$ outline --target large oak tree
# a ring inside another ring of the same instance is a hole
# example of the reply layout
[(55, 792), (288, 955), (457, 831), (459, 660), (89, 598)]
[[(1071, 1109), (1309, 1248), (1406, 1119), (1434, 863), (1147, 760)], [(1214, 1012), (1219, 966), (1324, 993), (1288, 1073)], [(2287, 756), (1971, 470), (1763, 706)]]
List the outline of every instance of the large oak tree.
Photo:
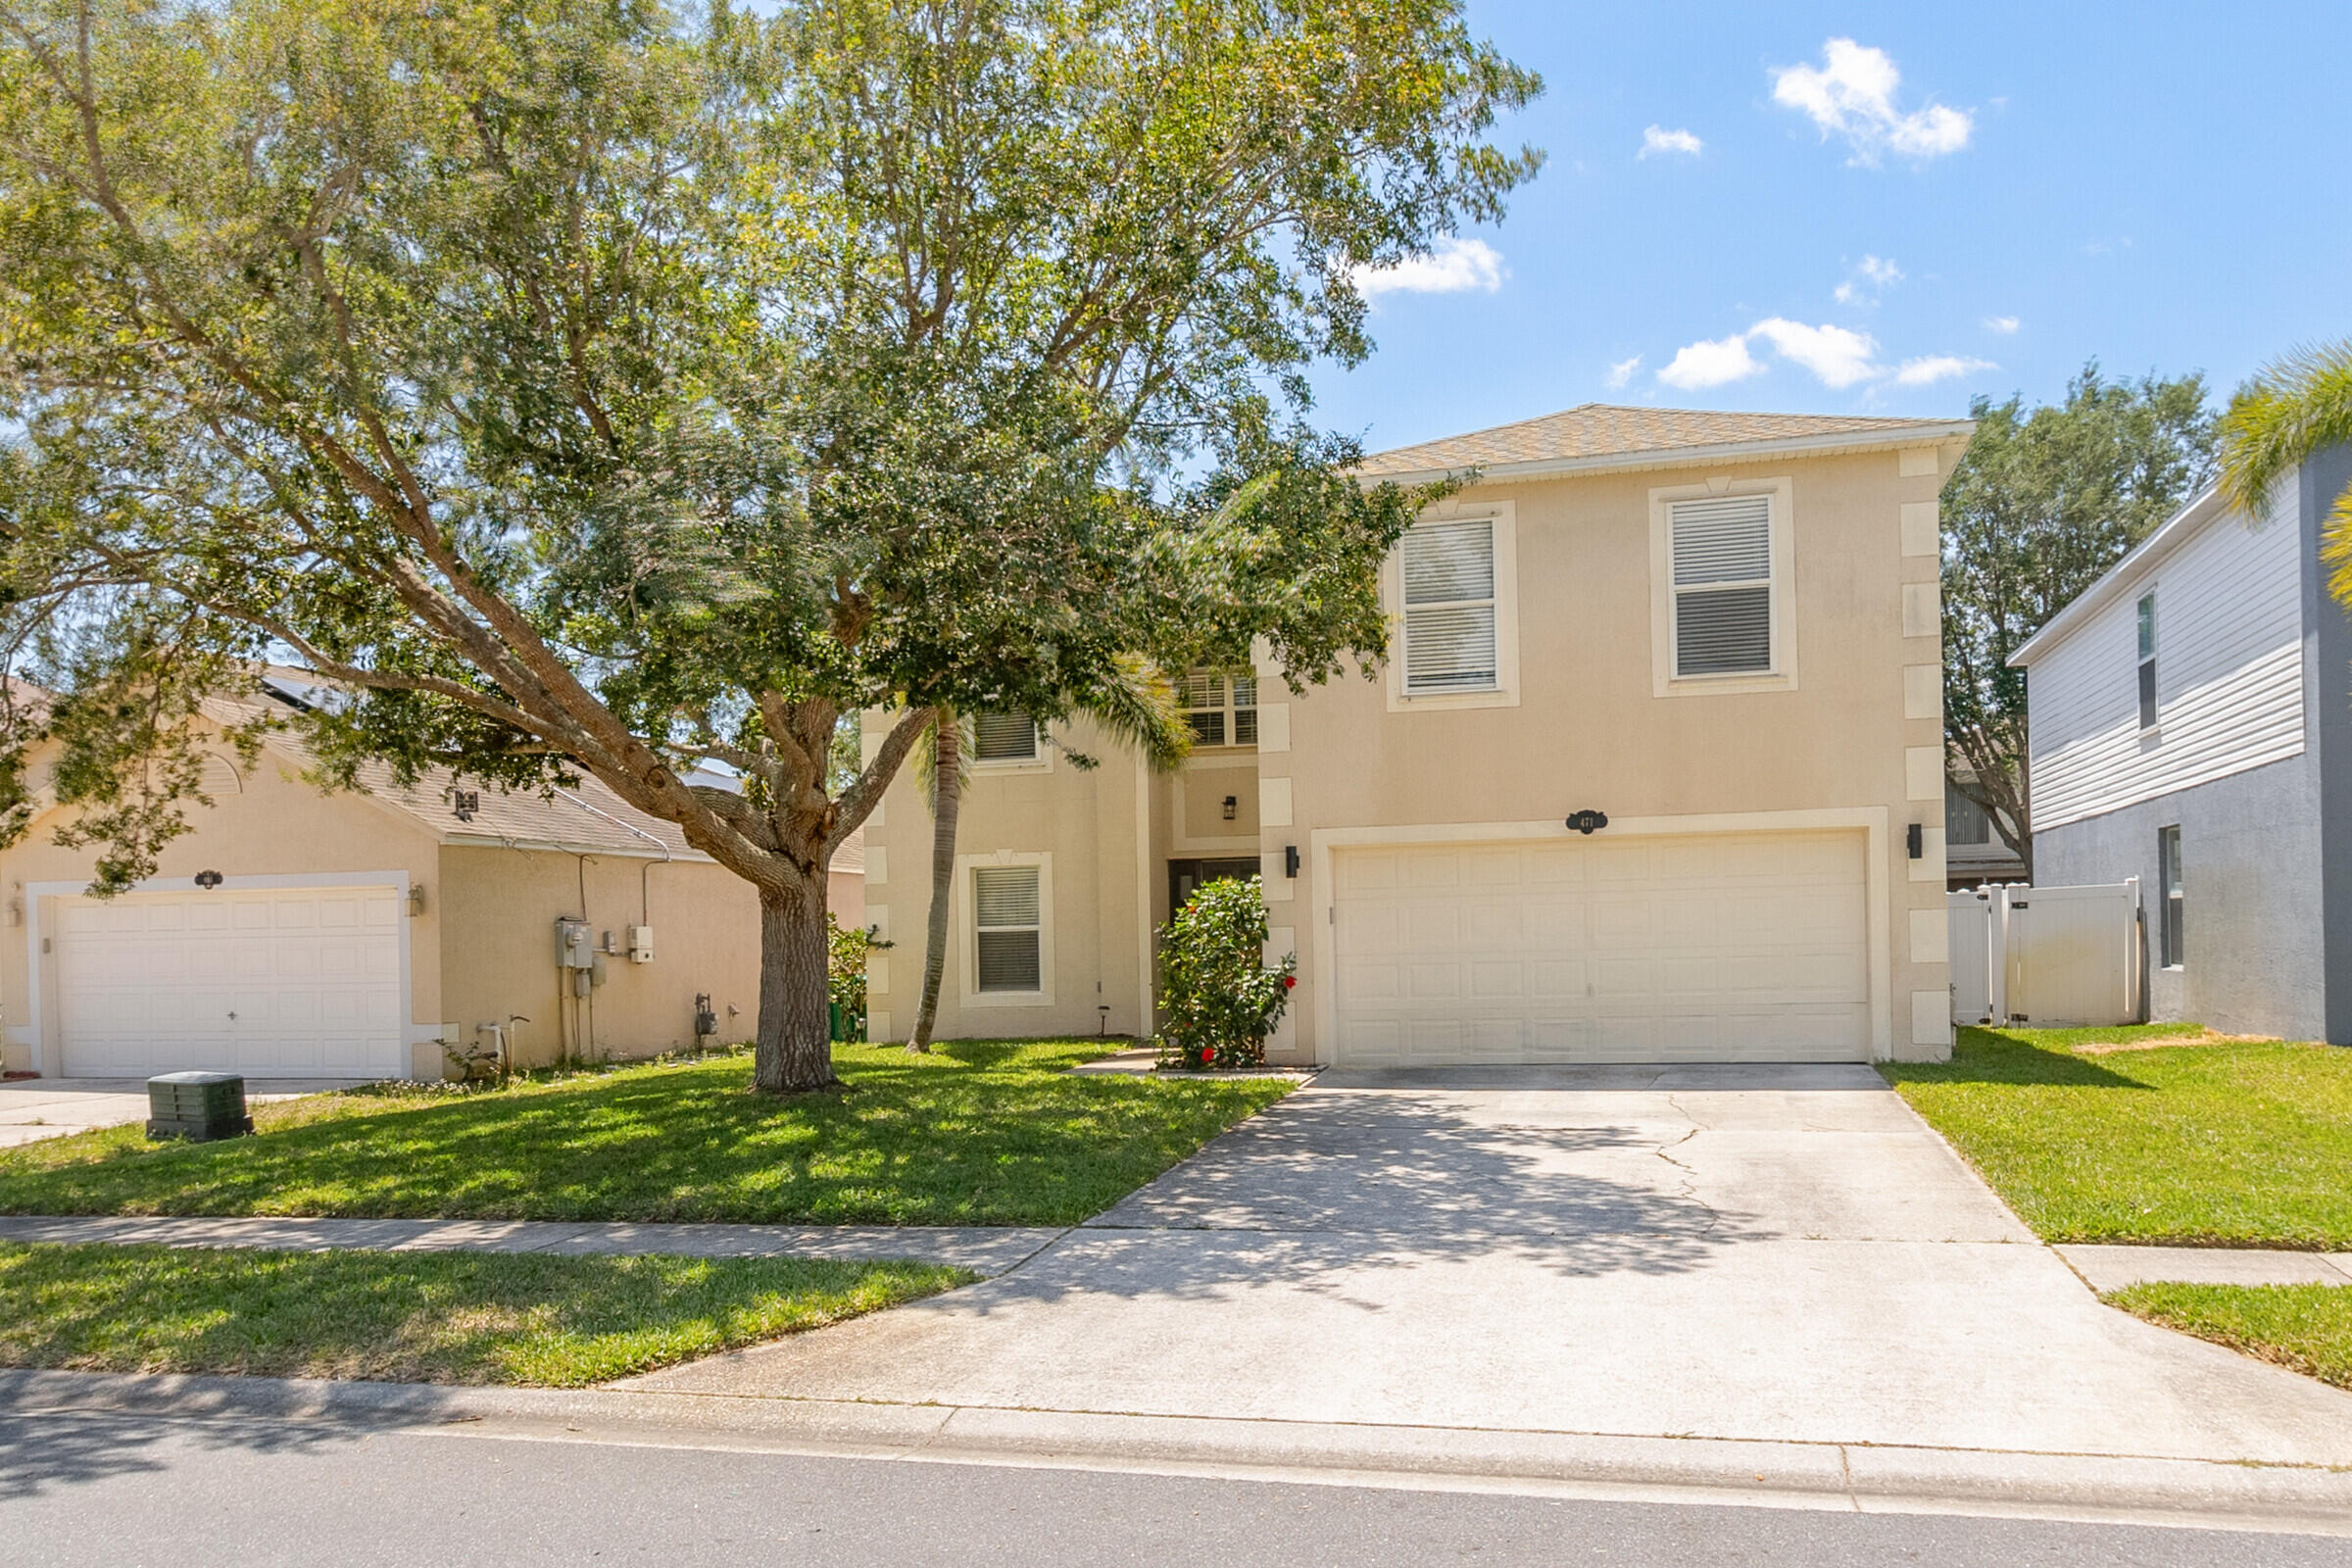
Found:
[[(1296, 685), (1385, 651), (1375, 570), (1421, 498), (1350, 481), (1351, 445), (1302, 427), (1304, 368), (1369, 351), (1356, 277), (1498, 213), (1537, 161), (1487, 136), (1538, 84), (1465, 30), (1455, 0), (790, 0), (770, 18), (621, 0), (0, 0), (0, 498), (9, 677), (36, 676), (56, 701), (0, 708), (0, 808), (23, 805), (24, 744), (42, 734), (62, 748), (51, 787), (114, 889), (148, 875), (196, 783), (179, 721), (266, 659), (298, 664), (354, 694), (298, 718), (334, 780), (369, 757), (531, 789), (588, 772), (758, 888), (764, 935), (756, 1083), (778, 1092), (828, 1083), (823, 896), (831, 853), (869, 812), (934, 710), (1022, 709), (1049, 719), (1121, 701), (1138, 668), (1240, 658), (1259, 638)], [(844, 715), (884, 705), (904, 714), (846, 786), (828, 766)], [(740, 774), (738, 789), (696, 781), (711, 762)]]

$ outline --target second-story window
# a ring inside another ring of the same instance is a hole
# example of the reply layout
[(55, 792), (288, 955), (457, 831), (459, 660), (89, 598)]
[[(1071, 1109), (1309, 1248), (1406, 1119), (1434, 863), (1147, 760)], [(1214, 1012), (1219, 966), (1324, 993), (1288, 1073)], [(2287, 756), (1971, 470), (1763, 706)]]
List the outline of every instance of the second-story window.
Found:
[(2139, 724), (2143, 730), (2156, 727), (2158, 720), (2156, 668), (2156, 599), (2153, 591), (2138, 599), (2136, 614), (2137, 636), (2137, 681)]
[(1763, 493), (1679, 500), (1670, 507), (1673, 625), (1673, 674), (1678, 677), (1769, 673), (1775, 668), (1771, 498)]
[(1180, 685), (1181, 701), (1198, 746), (1254, 746), (1258, 738), (1254, 676), (1247, 673), (1197, 670), (1187, 675)]
[(1028, 714), (983, 711), (974, 718), (974, 756), (976, 761), (1027, 761), (1039, 757), (1038, 727)]
[(1489, 518), (1421, 521), (1406, 533), (1401, 544), (1403, 691), (1408, 695), (1494, 689), (1498, 682), (1497, 581), (1494, 520)]

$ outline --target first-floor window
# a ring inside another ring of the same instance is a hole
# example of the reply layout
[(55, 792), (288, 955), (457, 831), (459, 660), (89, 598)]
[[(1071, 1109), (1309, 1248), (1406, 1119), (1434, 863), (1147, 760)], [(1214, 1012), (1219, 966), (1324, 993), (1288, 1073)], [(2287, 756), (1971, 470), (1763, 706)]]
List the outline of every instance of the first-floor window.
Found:
[(977, 867), (972, 871), (976, 937), (976, 989), (980, 992), (1036, 992), (1042, 989), (1040, 871), (1038, 866)]
[(2159, 829), (2159, 870), (2163, 901), (2161, 915), (2161, 963), (2167, 967), (2181, 967), (2184, 959), (2183, 904), (2180, 842), (2180, 829), (2175, 825)]

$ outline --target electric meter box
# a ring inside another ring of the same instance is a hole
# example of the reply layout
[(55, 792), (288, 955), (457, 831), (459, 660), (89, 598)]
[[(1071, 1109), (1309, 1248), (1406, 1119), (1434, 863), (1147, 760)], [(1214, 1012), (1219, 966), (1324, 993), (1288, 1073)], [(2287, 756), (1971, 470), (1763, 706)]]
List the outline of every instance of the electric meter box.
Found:
[(654, 960), (653, 931), (650, 925), (638, 924), (627, 927), (627, 954), (632, 962), (647, 963)]
[(580, 919), (559, 918), (556, 923), (557, 962), (561, 968), (579, 970), (592, 968), (594, 960), (593, 942), (589, 922)]

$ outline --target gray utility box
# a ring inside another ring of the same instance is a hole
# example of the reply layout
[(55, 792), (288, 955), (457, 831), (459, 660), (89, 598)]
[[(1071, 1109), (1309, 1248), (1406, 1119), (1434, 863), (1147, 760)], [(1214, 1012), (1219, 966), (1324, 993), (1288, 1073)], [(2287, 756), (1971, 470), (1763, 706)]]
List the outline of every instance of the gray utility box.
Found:
[(238, 1074), (205, 1071), (181, 1071), (149, 1078), (150, 1111), (146, 1135), (151, 1139), (182, 1138), (194, 1143), (252, 1134), (254, 1125), (247, 1110), (243, 1078)]

